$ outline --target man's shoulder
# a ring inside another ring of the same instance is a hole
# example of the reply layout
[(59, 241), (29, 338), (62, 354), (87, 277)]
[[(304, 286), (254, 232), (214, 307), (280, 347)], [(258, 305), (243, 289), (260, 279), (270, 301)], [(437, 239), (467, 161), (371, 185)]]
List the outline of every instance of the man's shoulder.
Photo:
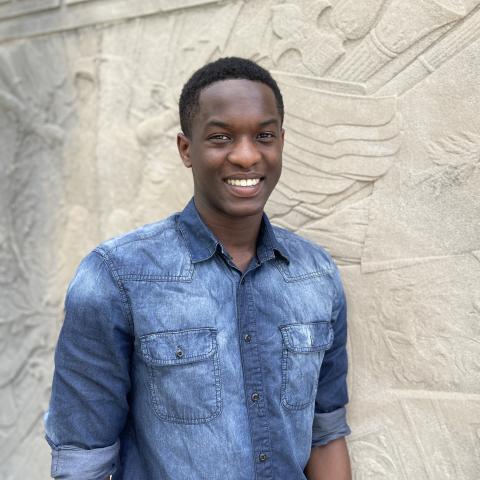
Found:
[(120, 277), (135, 279), (149, 278), (182, 278), (188, 275), (189, 253), (177, 227), (178, 212), (168, 217), (155, 223), (151, 223), (105, 241), (99, 245), (93, 250), (104, 258)]
[(332, 273), (336, 268), (335, 262), (325, 248), (310, 240), (279, 226), (272, 225), (273, 230), (278, 243), (285, 252), (289, 260), (289, 270), (296, 276), (315, 276), (319, 274), (323, 274)]
[(104, 241), (95, 248), (108, 254), (117, 254), (128, 253), (131, 249), (135, 249), (144, 245), (148, 245), (165, 239), (165, 237), (176, 235), (176, 221), (179, 214), (176, 213), (166, 218), (153, 223), (149, 223), (126, 232)]

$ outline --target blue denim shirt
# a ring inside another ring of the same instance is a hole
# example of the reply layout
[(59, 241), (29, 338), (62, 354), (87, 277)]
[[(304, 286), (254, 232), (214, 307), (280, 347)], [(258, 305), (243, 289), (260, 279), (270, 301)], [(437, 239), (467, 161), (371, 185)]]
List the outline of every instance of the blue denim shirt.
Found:
[(303, 471), (312, 448), (348, 434), (344, 406), (347, 402), (346, 303), (338, 271), (330, 256), (320, 247), (281, 228), (272, 227), (264, 214), (257, 245), (257, 254), (243, 274), (233, 264), (230, 256), (201, 220), (192, 199), (183, 212), (101, 244), (82, 261), (67, 292), (65, 318), (55, 354), (55, 370), (49, 411), (46, 415), (46, 435), (52, 449), (52, 477), (64, 479), (102, 480), (112, 473), (114, 479), (141, 480), (230, 480), (305, 479)]

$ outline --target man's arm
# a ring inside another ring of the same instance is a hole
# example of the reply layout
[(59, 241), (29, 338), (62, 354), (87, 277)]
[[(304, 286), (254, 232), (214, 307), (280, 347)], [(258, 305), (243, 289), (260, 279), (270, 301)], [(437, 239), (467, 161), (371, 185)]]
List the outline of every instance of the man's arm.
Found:
[(346, 421), (345, 405), (348, 401), (347, 384), (346, 380), (348, 365), (346, 346), (347, 338), (347, 311), (346, 300), (338, 269), (332, 260), (333, 272), (333, 280), (336, 292), (332, 307), (331, 323), (334, 335), (333, 345), (325, 353), (319, 377), (312, 430), (312, 448), (310, 457), (304, 472), (310, 480), (349, 480), (351, 476), (349, 456), (344, 437), (351, 432)]
[(130, 359), (132, 347), (132, 330), (128, 307), (122, 285), (105, 252), (99, 250), (93, 252), (83, 260), (69, 288), (65, 304), (65, 318), (57, 345), (55, 356), (55, 370), (49, 409), (45, 419), (46, 437), (52, 449), (52, 478), (91, 480), (103, 479), (114, 472), (120, 448), (119, 435), (124, 427), (129, 408), (127, 397), (130, 386)]
[(344, 437), (332, 441), (325, 445), (321, 446), (317, 446), (312, 449), (310, 457), (305, 470), (305, 474), (309, 480), (351, 480), (351, 472), (350, 461), (345, 439)]

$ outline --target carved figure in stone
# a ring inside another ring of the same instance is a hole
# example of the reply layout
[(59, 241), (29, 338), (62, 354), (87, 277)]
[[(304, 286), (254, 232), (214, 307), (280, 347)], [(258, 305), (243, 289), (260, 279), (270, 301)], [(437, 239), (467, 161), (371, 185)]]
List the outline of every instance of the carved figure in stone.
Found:
[[(238, 480), (285, 478), (290, 480), (310, 478), (351, 479), (345, 436), (350, 433), (345, 410), (347, 399), (346, 300), (338, 268), (324, 248), (270, 223), (263, 207), (280, 179), (285, 135), (283, 98), (278, 85), (267, 70), (252, 61), (237, 57), (224, 57), (197, 70), (184, 85), (179, 102), (181, 131), (177, 136), (178, 151), (184, 166), (193, 172), (194, 196), (182, 212), (101, 243), (82, 260), (67, 291), (65, 316), (56, 350), (55, 371), (49, 410), (46, 416), (46, 432), (52, 451), (52, 477), (57, 478), (147, 478), (155, 471), (165, 479), (234, 478)], [(389, 123), (392, 111), (379, 104), (377, 115)], [(334, 143), (343, 128), (326, 132)], [(349, 140), (332, 149), (341, 156)], [(370, 156), (368, 146), (358, 153)], [(351, 178), (365, 178), (358, 171)], [(325, 165), (331, 161), (325, 151)], [(294, 135), (295, 118), (290, 121)]]
[[(1, 414), (0, 419), (0, 465), (4, 466), (37, 425), (45, 407), (45, 396), (51, 351), (49, 335), (56, 312), (48, 302), (45, 290), (55, 265), (45, 247), (52, 239), (45, 240), (51, 233), (57, 216), (48, 200), (55, 196), (56, 208), (61, 201), (61, 191), (58, 186), (59, 161), (66, 137), (65, 116), (69, 106), (64, 94), (68, 96), (62, 52), (52, 41), (36, 46), (22, 43), (0, 51), (0, 161), (2, 165), (0, 179), (0, 200), (2, 208), (0, 219), (0, 301), (2, 307), (0, 317), (0, 379)], [(37, 53), (41, 50), (55, 59), (56, 67), (48, 68)], [(46, 183), (44, 178), (48, 178), (49, 195), (44, 200), (42, 190)]]
[(434, 0), (429, 0), (420, 2), (414, 1), (394, 0), (387, 5), (374, 28), (370, 32), (352, 52), (328, 72), (329, 76), (340, 80), (362, 82), (366, 81), (384, 66), (428, 35), (446, 25), (460, 21), (471, 9), (474, 2), (463, 1), (457, 2), (445, 2)]
[(139, 124), (136, 130), (137, 138), (142, 145), (148, 145), (157, 141), (168, 134), (172, 129), (178, 125), (177, 106), (173, 99), (173, 95), (166, 85), (153, 85), (151, 89), (151, 95), (152, 107), (161, 111), (159, 113), (155, 112), (152, 117), (146, 113), (148, 117)]
[(400, 58), (397, 67), (386, 75), (379, 75), (370, 82), (370, 91), (377, 91), (379, 95), (396, 93), (401, 94), (422, 81), (429, 75), (436, 71), (439, 67), (456, 55), (463, 49), (477, 40), (480, 36), (480, 11), (478, 7), (479, 1), (475, 0), (469, 2), (465, 2), (466, 12), (463, 20), (447, 27), (449, 31), (445, 33), (441, 30), (437, 41), (432, 40), (427, 42), (426, 48), (414, 53), (415, 59), (408, 57)]
[[(141, 183), (135, 203), (135, 218), (155, 219), (160, 215), (168, 215), (175, 204), (181, 207), (191, 191), (191, 180), (182, 169), (178, 169), (178, 164), (175, 140), (178, 129), (178, 103), (175, 98), (173, 90), (165, 83), (154, 82), (148, 79), (141, 79), (139, 89), (143, 92), (150, 92), (148, 99), (138, 100), (136, 108), (131, 110), (131, 115), (139, 119), (135, 132), (143, 152), (144, 160)], [(170, 192), (168, 204), (162, 199), (166, 192)]]
[[(293, 85), (291, 76), (283, 76), (278, 73), (287, 102), (291, 102), (292, 108), (286, 113), (285, 124), (289, 134), (286, 138), (285, 151), (285, 173), (270, 203), (271, 212), (276, 221), (282, 225), (306, 235), (324, 245), (341, 263), (359, 263), (368, 221), (368, 200), (375, 182), (389, 170), (401, 145), (401, 125), (394, 96), (379, 98), (363, 96), (337, 94), (308, 87), (302, 87), (300, 79)], [(318, 112), (329, 111), (328, 120), (320, 118)]]
[(436, 196), (440, 195), (445, 188), (459, 186), (469, 181), (473, 174), (480, 166), (480, 136), (471, 132), (448, 136), (430, 144), (429, 149), (430, 158), (434, 166), (427, 170), (415, 175), (415, 184), (423, 184), (429, 186), (434, 189)]
[(351, 40), (356, 40), (362, 38), (369, 33), (375, 22), (385, 0), (341, 0), (332, 8), (331, 20), (333, 25), (337, 28), (342, 31), (346, 39)]
[(344, 52), (342, 38), (334, 31), (328, 32), (319, 30), (317, 23), (318, 16), (330, 5), (330, 1), (322, 0), (302, 0), (299, 5), (287, 3), (272, 7), (273, 12), (272, 23), (274, 32), (280, 39), (274, 43), (272, 54), (273, 61), (277, 62), (282, 54), (290, 49), (299, 50), (304, 64), (313, 74), (322, 75)]

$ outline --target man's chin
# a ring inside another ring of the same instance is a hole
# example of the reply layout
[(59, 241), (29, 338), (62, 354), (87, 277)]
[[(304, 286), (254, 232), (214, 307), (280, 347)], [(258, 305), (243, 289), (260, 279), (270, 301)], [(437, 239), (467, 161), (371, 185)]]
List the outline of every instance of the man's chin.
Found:
[(227, 215), (238, 219), (261, 215), (264, 209), (265, 203), (261, 202), (238, 202), (244, 204), (231, 204), (224, 210)]

